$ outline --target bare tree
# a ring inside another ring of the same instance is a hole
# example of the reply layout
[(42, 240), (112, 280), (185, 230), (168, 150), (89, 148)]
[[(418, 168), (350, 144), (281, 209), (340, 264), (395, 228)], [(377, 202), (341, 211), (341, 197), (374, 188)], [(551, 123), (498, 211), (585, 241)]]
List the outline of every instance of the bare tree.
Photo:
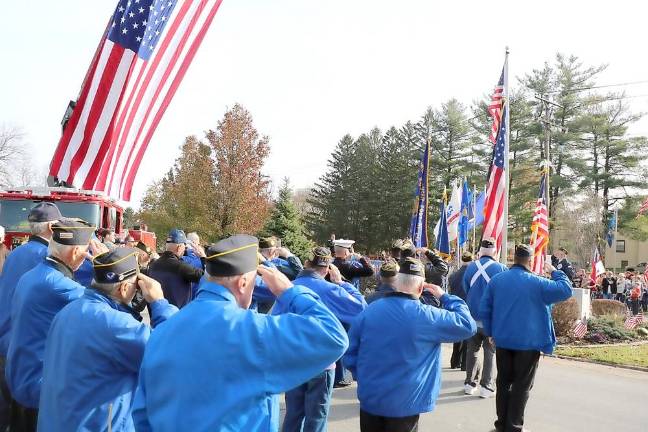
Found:
[[(573, 261), (580, 266), (584, 266), (591, 261), (593, 250), (595, 246), (600, 247), (600, 234), (602, 231), (602, 222), (601, 218), (602, 206), (602, 199), (591, 190), (582, 191), (582, 195), (578, 201), (574, 200), (567, 200), (557, 206), (556, 225), (560, 227), (562, 240), (560, 245), (566, 246), (570, 251), (570, 255)], [(554, 249), (558, 246), (554, 244)]]
[(22, 131), (17, 128), (4, 125), (0, 125), (0, 187), (4, 187), (11, 186), (14, 175), (17, 161), (24, 155), (24, 145), (23, 141), (24, 135)]

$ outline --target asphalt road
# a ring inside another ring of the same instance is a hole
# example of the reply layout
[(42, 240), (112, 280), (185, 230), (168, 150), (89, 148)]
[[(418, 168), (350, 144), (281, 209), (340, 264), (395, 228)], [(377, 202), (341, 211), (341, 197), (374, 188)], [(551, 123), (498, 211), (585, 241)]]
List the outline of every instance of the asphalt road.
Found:
[[(601, 431), (648, 432), (648, 373), (545, 357), (541, 358), (539, 368), (526, 412), (525, 426), (532, 432), (596, 432)], [(436, 410), (421, 416), (419, 432), (438, 431), (454, 431), (483, 432), (492, 430), (495, 417), (495, 399), (483, 400), (475, 396), (464, 396), (463, 391), (464, 372), (443, 369), (443, 384)], [(344, 389), (336, 389), (329, 419), (329, 432), (359, 432), (358, 407), (355, 385)], [(444, 347), (445, 365), (448, 365), (449, 347)]]

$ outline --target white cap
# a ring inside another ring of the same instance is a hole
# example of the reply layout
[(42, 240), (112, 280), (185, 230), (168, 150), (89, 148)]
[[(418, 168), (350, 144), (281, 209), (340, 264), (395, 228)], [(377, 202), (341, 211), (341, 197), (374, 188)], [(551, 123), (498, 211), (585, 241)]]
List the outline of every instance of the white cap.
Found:
[(338, 240), (334, 240), (334, 246), (337, 246), (349, 249), (355, 242), (354, 240), (344, 239), (336, 239)]

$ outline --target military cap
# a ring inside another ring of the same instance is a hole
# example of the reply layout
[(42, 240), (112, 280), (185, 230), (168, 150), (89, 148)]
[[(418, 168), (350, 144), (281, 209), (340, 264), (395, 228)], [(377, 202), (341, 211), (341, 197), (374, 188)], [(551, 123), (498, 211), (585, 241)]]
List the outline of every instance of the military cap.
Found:
[(262, 249), (266, 249), (273, 248), (277, 246), (277, 239), (274, 237), (265, 237), (259, 239), (259, 248)]
[(559, 251), (561, 251), (567, 255), (568, 255), (568, 251), (565, 247), (561, 247), (560, 246)]
[(483, 239), (480, 244), (481, 248), (488, 249), (496, 248), (495, 247), (495, 242), (491, 239)]
[(52, 239), (55, 243), (72, 246), (83, 245), (88, 245), (93, 236), (96, 227), (89, 223), (83, 220), (74, 218), (63, 218), (52, 225), (53, 234)]
[(344, 239), (337, 239), (339, 240), (334, 240), (334, 246), (350, 249), (353, 245), (355, 242), (354, 240)]
[(187, 243), (187, 239), (185, 234), (183, 230), (177, 229), (172, 229), (169, 233), (166, 239), (166, 243), (181, 244), (185, 244)]
[(522, 244), (518, 244), (515, 248), (515, 256), (521, 258), (527, 258), (532, 256), (533, 254), (533, 250), (530, 245)]
[(404, 245), (403, 240), (399, 239), (397, 239), (393, 241), (391, 247), (392, 250), (402, 250)]
[(402, 256), (403, 258), (414, 257), (416, 254), (416, 249), (414, 245), (410, 240), (407, 239), (403, 241), (402, 252)]
[(206, 253), (205, 264), (207, 272), (212, 276), (223, 277), (228, 276), (241, 275), (256, 270), (258, 263), (257, 257), (259, 242), (257, 238), (249, 235), (238, 234), (222, 240), (214, 244), (208, 246)]
[(101, 283), (116, 283), (121, 282), (138, 274), (139, 268), (137, 257), (138, 251), (134, 248), (125, 247), (115, 249), (106, 253), (99, 255), (93, 259), (94, 281)]
[(380, 276), (383, 277), (392, 277), (396, 276), (399, 271), (399, 266), (395, 260), (387, 260), (381, 265), (380, 270)]
[(425, 268), (421, 261), (415, 258), (408, 257), (402, 260), (400, 264), (399, 273), (408, 274), (422, 277), (425, 278)]
[(62, 219), (63, 217), (55, 203), (47, 202), (41, 202), (32, 207), (28, 216), (28, 222), (50, 222)]
[(469, 262), (473, 261), (474, 258), (472, 253), (467, 251), (462, 254), (461, 259), (462, 262)]
[(312, 265), (320, 267), (328, 267), (331, 263), (333, 259), (331, 253), (329, 249), (325, 247), (315, 247), (312, 252), (310, 261)]
[(153, 253), (153, 250), (147, 245), (141, 241), (138, 241), (138, 242), (135, 247), (140, 250), (150, 255)]

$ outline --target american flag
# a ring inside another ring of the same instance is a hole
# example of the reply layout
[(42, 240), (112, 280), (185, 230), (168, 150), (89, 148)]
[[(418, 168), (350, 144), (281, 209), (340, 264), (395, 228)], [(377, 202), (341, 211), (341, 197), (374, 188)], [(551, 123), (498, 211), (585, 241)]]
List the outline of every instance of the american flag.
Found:
[(493, 149), (492, 161), (487, 184), (485, 205), (484, 210), (485, 217), (482, 238), (487, 239), (494, 239), (498, 250), (500, 250), (503, 230), (506, 226), (506, 222), (503, 217), (507, 191), (505, 171), (505, 161), (508, 156), (507, 134), (506, 131), (507, 127), (505, 115), (507, 108), (504, 108), (502, 120), (496, 143)]
[(534, 253), (532, 269), (536, 274), (543, 274), (543, 269), (546, 257), (547, 248), (549, 241), (549, 232), (548, 215), (546, 201), (546, 178), (547, 174), (545, 170), (541, 177), (539, 197), (538, 197), (534, 214), (531, 226), (531, 245), (534, 249)]
[(626, 320), (624, 324), (624, 327), (629, 330), (635, 329), (638, 325), (644, 322), (643, 312), (639, 312), (638, 314), (633, 316), (629, 315)]
[(648, 198), (646, 198), (646, 199), (642, 204), (638, 212), (637, 218), (638, 217), (648, 210)]
[(503, 68), (502, 73), (497, 85), (494, 90), (491, 100), (488, 106), (488, 111), (493, 120), (491, 130), (489, 137), (489, 141), (494, 144), (496, 144), (499, 129), (502, 118), (504, 101), (504, 70)]
[(129, 201), (134, 179), (148, 145), (156, 128), (182, 80), (220, 5), (223, 0), (120, 0), (103, 36), (82, 86), (76, 105), (51, 162), (50, 175), (67, 184), (84, 189), (103, 191), (114, 197)]
[(597, 246), (595, 247), (591, 263), (592, 269), (591, 268), (590, 282), (593, 287), (596, 283), (597, 277), (605, 272), (605, 267), (602, 261), (600, 253)]
[(575, 338), (579, 339), (583, 337), (587, 332), (588, 328), (587, 327), (587, 322), (582, 320), (578, 320), (575, 324), (574, 328), (573, 328), (572, 332)]

